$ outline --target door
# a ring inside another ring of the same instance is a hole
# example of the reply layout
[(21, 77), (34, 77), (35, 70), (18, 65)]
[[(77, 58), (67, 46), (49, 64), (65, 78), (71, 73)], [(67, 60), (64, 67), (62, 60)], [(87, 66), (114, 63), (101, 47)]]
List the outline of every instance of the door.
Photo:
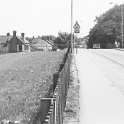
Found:
[(22, 52), (22, 45), (19, 45), (19, 52)]

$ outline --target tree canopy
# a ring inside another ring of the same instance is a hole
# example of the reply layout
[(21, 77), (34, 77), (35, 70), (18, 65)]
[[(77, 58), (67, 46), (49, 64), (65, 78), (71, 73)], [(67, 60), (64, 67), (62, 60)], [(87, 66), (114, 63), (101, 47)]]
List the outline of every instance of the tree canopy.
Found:
[(69, 47), (71, 39), (71, 34), (64, 32), (59, 32), (57, 37), (54, 41), (54, 43), (59, 47), (57, 48), (63, 49)]
[(89, 37), (89, 47), (92, 47), (93, 43), (99, 43), (104, 47), (105, 44), (108, 43), (114, 43), (115, 41), (115, 40), (119, 42), (121, 41), (121, 5), (119, 6), (115, 5), (117, 6), (115, 6), (111, 9), (106, 12), (100, 16), (98, 17), (96, 17), (95, 21), (96, 23), (94, 27), (90, 30)]

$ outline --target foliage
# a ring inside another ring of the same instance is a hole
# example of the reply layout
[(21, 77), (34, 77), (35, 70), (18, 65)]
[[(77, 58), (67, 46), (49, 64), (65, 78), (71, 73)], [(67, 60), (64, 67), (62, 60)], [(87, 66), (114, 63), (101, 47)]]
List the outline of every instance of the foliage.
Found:
[(58, 36), (54, 41), (54, 43), (59, 47), (57, 48), (63, 49), (69, 47), (71, 39), (71, 34), (65, 33), (67, 32), (60, 32), (59, 31)]
[[(52, 35), (44, 35), (37, 37), (40, 39), (47, 41), (53, 41), (53, 42), (55, 45), (56, 46), (60, 49), (68, 48), (70, 46), (71, 40), (71, 34), (66, 32), (59, 32), (57, 37)], [(34, 36), (33, 38), (27, 38), (28, 41), (32, 44), (34, 44), (32, 42), (34, 38), (35, 40)], [(75, 41), (78, 41), (77, 37), (75, 36), (72, 37), (74, 38), (75, 37)]]
[(51, 35), (43, 35), (41, 38), (41, 39), (46, 41), (47, 40), (51, 40), (53, 41), (57, 38), (55, 36)]
[(99, 17), (96, 17), (96, 24), (91, 30), (89, 34), (89, 44), (88, 42), (89, 47), (92, 47), (93, 43), (100, 43), (103, 48), (105, 47), (106, 43), (112, 43), (112, 45), (115, 41), (115, 40), (119, 42), (121, 41), (121, 6), (117, 6), (117, 4), (115, 7), (109, 10), (105, 13)]

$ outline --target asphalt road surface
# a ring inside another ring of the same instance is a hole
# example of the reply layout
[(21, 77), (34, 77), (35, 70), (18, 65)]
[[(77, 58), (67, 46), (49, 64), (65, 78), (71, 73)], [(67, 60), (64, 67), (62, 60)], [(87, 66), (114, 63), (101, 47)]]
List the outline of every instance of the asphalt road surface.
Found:
[(81, 49), (83, 50), (78, 50), (78, 54), (75, 54), (76, 62), (77, 65), (80, 83), (80, 124), (124, 124), (124, 51), (105, 49), (107, 50), (97, 49)]

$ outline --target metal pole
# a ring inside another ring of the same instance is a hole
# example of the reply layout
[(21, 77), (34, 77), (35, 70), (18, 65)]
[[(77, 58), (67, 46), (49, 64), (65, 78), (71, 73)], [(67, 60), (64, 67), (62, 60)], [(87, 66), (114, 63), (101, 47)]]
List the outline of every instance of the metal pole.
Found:
[(121, 6), (121, 19), (122, 17), (121, 21), (122, 19), (121, 24), (121, 29), (122, 41), (122, 48), (124, 48), (124, 11), (123, 13), (124, 9), (123, 4)]
[(71, 0), (71, 51), (73, 54), (73, 0)]
[(74, 32), (73, 39), (73, 51), (75, 54), (75, 34)]
[(57, 101), (55, 101), (55, 108), (54, 119), (54, 123), (57, 124), (57, 116), (56, 118), (57, 114)]
[[(76, 48), (75, 46), (76, 53), (77, 55), (77, 51), (78, 47), (77, 43), (75, 43), (76, 45), (75, 44)], [(77, 41), (78, 43), (78, 32), (76, 35)]]

